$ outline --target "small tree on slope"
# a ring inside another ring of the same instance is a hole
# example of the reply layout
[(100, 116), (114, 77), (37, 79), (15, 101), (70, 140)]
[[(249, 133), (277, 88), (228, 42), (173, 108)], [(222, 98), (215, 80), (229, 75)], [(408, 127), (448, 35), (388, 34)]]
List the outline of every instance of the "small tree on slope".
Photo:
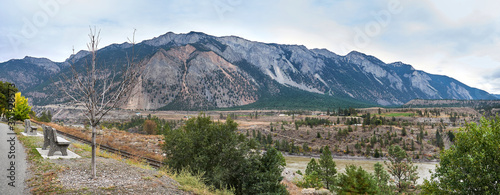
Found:
[[(58, 82), (59, 86), (69, 98), (77, 104), (83, 105), (84, 109), (83, 114), (87, 119), (92, 129), (92, 178), (96, 178), (96, 128), (104, 116), (112, 109), (120, 107), (126, 102), (131, 95), (132, 90), (138, 82), (143, 71), (142, 63), (136, 63), (133, 57), (134, 54), (132, 46), (132, 58), (127, 57), (126, 62), (121, 67), (121, 71), (115, 72), (106, 67), (104, 62), (97, 60), (98, 47), (100, 40), (100, 33), (95, 29), (90, 29), (89, 38), (90, 40), (87, 46), (90, 53), (88, 61), (82, 67), (78, 67), (74, 64), (71, 65), (71, 73), (68, 75), (63, 75), (60, 82)], [(131, 40), (132, 44), (134, 44), (134, 39)]]

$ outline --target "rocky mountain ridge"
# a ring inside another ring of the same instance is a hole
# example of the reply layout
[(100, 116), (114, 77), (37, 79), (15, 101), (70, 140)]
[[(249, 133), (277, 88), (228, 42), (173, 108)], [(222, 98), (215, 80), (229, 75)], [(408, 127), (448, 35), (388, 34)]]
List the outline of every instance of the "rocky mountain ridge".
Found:
[[(134, 46), (127, 43), (110, 45), (99, 50), (98, 54), (104, 62), (121, 62), (132, 49), (138, 52), (136, 58), (146, 65), (146, 71), (142, 78), (141, 84), (136, 87), (136, 94), (126, 107), (136, 109), (207, 109), (239, 106), (277, 97), (284, 97), (285, 88), (294, 89), (293, 93), (318, 94), (324, 99), (333, 98), (342, 98), (374, 105), (401, 105), (413, 99), (497, 99), (494, 96), (482, 90), (472, 88), (450, 77), (430, 74), (415, 69), (410, 65), (401, 62), (385, 63), (373, 56), (354, 51), (345, 56), (341, 56), (325, 49), (309, 49), (301, 45), (288, 45), (256, 42), (233, 36), (217, 37), (198, 32), (183, 34), (169, 33), (142, 42)], [(50, 94), (55, 90), (48, 85), (45, 75), (55, 77), (62, 72), (70, 60), (76, 65), (82, 65), (89, 52), (81, 51), (62, 63), (50, 63), (46, 60), (39, 60), (35, 63), (25, 58), (17, 68), (11, 65), (13, 60), (0, 64), (0, 68), (7, 70), (12, 81), (23, 83), (21, 90), (27, 91), (29, 96), (33, 96), (35, 104), (56, 103), (65, 99), (50, 98)], [(14, 80), (11, 74), (26, 74), (31, 73), (35, 76)], [(21, 66), (38, 70), (39, 77), (36, 71), (21, 71)], [(0, 75), (0, 79), (9, 81), (9, 75)]]

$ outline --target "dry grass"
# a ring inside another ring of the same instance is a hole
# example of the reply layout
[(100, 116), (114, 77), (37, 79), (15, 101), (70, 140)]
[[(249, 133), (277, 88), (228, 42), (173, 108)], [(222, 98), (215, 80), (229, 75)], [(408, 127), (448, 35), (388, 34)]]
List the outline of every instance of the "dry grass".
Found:
[[(106, 129), (102, 130), (102, 134), (98, 134), (96, 138), (96, 142), (98, 145), (105, 145), (117, 149), (128, 152), (134, 155), (151, 158), (156, 160), (163, 161), (163, 157), (161, 155), (161, 143), (162, 137), (158, 135), (146, 135), (131, 133), (114, 129)], [(86, 130), (86, 129), (63, 126), (53, 123), (46, 123), (42, 122), (34, 121), (35, 122), (49, 126), (63, 132), (68, 133), (77, 137), (88, 140), (91, 140), (91, 130)]]

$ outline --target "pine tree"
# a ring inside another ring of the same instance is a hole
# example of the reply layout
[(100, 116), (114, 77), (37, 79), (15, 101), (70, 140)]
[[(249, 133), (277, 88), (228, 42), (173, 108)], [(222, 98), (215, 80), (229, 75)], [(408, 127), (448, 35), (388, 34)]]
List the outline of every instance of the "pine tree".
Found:
[(319, 174), (321, 170), (318, 164), (314, 158), (311, 158), (310, 162), (307, 165), (304, 176), (303, 181), (297, 183), (297, 184), (299, 187), (308, 188), (316, 188), (318, 189), (323, 187), (323, 184), (320, 178)]
[(379, 158), (380, 156), (380, 154), (378, 149), (375, 149), (374, 155), (372, 155), (376, 158)]
[(439, 132), (439, 131), (440, 130), (436, 131), (436, 146), (442, 149), (444, 147), (444, 143), (441, 135)]
[(393, 190), (391, 186), (389, 185), (390, 175), (386, 172), (381, 163), (377, 162), (374, 166), (374, 176), (377, 182), (377, 186), (379, 187), (380, 193), (381, 194), (393, 194)]
[(271, 145), (273, 142), (271, 133), (267, 134), (267, 144)]
[(305, 154), (307, 154), (309, 152), (309, 148), (307, 142), (304, 142), (302, 146), (303, 152)]
[(390, 163), (384, 162), (388, 168), (388, 172), (394, 177), (395, 181), (394, 181), (396, 185), (400, 192), (406, 191), (410, 186), (411, 184), (415, 184), (417, 179), (419, 178), (417, 172), (417, 166), (414, 166), (412, 160), (407, 156), (406, 152), (397, 145), (395, 146), (391, 147), (390, 146), (388, 150)]
[(320, 172), (320, 177), (326, 185), (326, 189), (333, 190), (335, 178), (337, 172), (336, 168), (336, 164), (334, 161), (328, 146), (324, 146), (322, 153), (319, 160)]
[(347, 165), (345, 172), (339, 175), (339, 179), (338, 186), (339, 186), (338, 191), (339, 194), (378, 194), (379, 190), (377, 185), (377, 181), (375, 177), (360, 167), (356, 167), (355, 165)]

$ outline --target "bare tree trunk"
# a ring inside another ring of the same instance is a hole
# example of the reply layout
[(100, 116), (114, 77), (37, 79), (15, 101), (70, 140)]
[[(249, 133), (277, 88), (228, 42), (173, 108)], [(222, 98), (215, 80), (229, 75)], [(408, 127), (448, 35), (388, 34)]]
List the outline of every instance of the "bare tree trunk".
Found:
[[(71, 64), (71, 75), (62, 75), (61, 84), (60, 88), (66, 93), (68, 97), (76, 103), (82, 104), (85, 108), (84, 115), (89, 121), (92, 128), (92, 144), (91, 142), (92, 152), (91, 166), (92, 171), (91, 178), (96, 179), (96, 128), (106, 114), (114, 108), (118, 108), (123, 104), (127, 102), (131, 95), (130, 93), (135, 86), (139, 81), (144, 68), (142, 63), (136, 63), (133, 56), (135, 55), (132, 48), (132, 57), (127, 56), (127, 61), (122, 66), (123, 68), (120, 74), (106, 68), (102, 63), (98, 66), (97, 56), (98, 46), (100, 40), (99, 35), (101, 34), (94, 29), (90, 28), (89, 37), (91, 41), (87, 44), (90, 54), (90, 63), (86, 65), (82, 65), (84, 70), (77, 69), (75, 64)], [(134, 38), (130, 41), (135, 44)], [(135, 29), (134, 36), (135, 38)]]
[(92, 158), (91, 162), (92, 170), (92, 179), (95, 179), (96, 177), (96, 127), (94, 126), (92, 126), (92, 144), (91, 142), (92, 148)]

